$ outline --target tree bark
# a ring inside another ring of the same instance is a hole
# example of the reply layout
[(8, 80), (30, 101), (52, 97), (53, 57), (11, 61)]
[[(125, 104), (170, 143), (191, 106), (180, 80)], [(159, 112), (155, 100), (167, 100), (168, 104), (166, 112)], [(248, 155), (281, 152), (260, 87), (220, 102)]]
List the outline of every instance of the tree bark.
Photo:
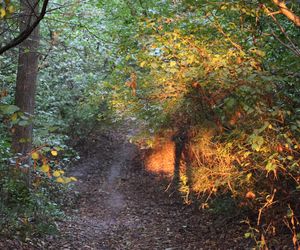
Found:
[[(16, 83), (15, 99), (15, 103), (20, 109), (24, 113), (29, 116), (33, 116), (35, 105), (35, 96), (37, 79), (38, 69), (38, 62), (39, 32), (38, 25), (32, 32), (29, 37), (20, 44), (19, 50), (18, 67)], [(12, 147), (14, 152), (24, 155), (31, 151), (32, 145), (32, 131), (33, 127), (31, 122), (30, 125), (24, 126), (16, 126), (14, 130), (13, 141)], [(31, 24), (35, 22), (38, 12), (38, 0), (21, 0), (21, 4), (20, 31), (21, 33), (28, 28)]]

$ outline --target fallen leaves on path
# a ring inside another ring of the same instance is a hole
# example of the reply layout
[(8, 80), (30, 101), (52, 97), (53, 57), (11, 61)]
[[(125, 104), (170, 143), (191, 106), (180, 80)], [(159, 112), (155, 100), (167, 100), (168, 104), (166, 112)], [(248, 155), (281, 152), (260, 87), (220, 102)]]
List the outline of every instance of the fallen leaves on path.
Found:
[(174, 250), (183, 249), (246, 249), (251, 247), (252, 242), (243, 238), (245, 228), (237, 221), (232, 221), (228, 224), (206, 212), (202, 212), (194, 207), (183, 205), (180, 199), (165, 192), (168, 181), (162, 176), (156, 176), (143, 169), (138, 161), (137, 150), (134, 145), (128, 143), (117, 134), (108, 135), (94, 135), (90, 140), (86, 142), (82, 157), (81, 162), (74, 167), (69, 174), (78, 178), (75, 188), (78, 197), (72, 209), (67, 209), (68, 220), (58, 223), (61, 235), (47, 238), (28, 245), (17, 246), (9, 249), (104, 249), (118, 249), (122, 250), (127, 249), (133, 250), (150, 249)]

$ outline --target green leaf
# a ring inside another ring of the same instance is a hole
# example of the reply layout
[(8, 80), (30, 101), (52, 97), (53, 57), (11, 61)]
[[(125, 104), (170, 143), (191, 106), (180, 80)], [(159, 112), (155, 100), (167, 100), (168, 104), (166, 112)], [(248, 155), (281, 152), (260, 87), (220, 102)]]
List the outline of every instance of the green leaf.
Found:
[(29, 122), (27, 121), (22, 120), (18, 122), (19, 127), (20, 126), (23, 126), (24, 127), (29, 125)]
[(14, 105), (1, 105), (0, 107), (0, 111), (5, 115), (11, 115), (20, 110), (19, 107), (18, 107)]
[(51, 150), (51, 148), (49, 147), (43, 147), (42, 151), (43, 150), (45, 152), (47, 152)]
[(228, 109), (233, 109), (234, 105), (235, 107), (236, 101), (234, 98), (229, 98), (225, 100), (225, 104)]

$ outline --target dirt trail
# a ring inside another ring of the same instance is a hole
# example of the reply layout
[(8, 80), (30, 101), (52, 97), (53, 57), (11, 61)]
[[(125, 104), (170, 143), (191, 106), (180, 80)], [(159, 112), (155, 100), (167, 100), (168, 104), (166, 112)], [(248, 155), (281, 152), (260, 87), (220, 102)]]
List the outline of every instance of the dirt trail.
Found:
[(68, 212), (69, 220), (59, 223), (61, 235), (48, 241), (36, 249), (90, 249), (111, 250), (118, 249), (123, 250), (158, 249), (167, 250), (190, 249), (249, 249), (249, 243), (243, 239), (240, 225), (238, 221), (231, 221), (228, 225), (222, 220), (213, 218), (189, 206), (184, 206), (179, 199), (171, 197), (164, 191), (168, 183), (161, 178), (148, 173), (137, 163), (137, 151), (134, 145), (130, 144), (118, 133), (107, 135), (93, 135), (85, 144), (85, 149), (80, 163), (71, 171), (70, 175), (76, 176), (79, 180), (76, 186), (78, 197), (75, 207)]

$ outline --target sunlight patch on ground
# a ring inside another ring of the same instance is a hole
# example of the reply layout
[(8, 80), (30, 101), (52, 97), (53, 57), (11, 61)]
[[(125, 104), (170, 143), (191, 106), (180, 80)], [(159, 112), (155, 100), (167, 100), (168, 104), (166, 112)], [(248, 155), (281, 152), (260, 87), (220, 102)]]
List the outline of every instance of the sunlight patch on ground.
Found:
[(150, 154), (146, 157), (145, 166), (146, 170), (152, 173), (158, 174), (162, 174), (170, 176), (173, 176), (174, 171), (175, 159), (175, 144), (173, 141), (169, 140), (164, 142), (163, 142), (159, 145), (158, 145), (153, 149), (151, 150)]

